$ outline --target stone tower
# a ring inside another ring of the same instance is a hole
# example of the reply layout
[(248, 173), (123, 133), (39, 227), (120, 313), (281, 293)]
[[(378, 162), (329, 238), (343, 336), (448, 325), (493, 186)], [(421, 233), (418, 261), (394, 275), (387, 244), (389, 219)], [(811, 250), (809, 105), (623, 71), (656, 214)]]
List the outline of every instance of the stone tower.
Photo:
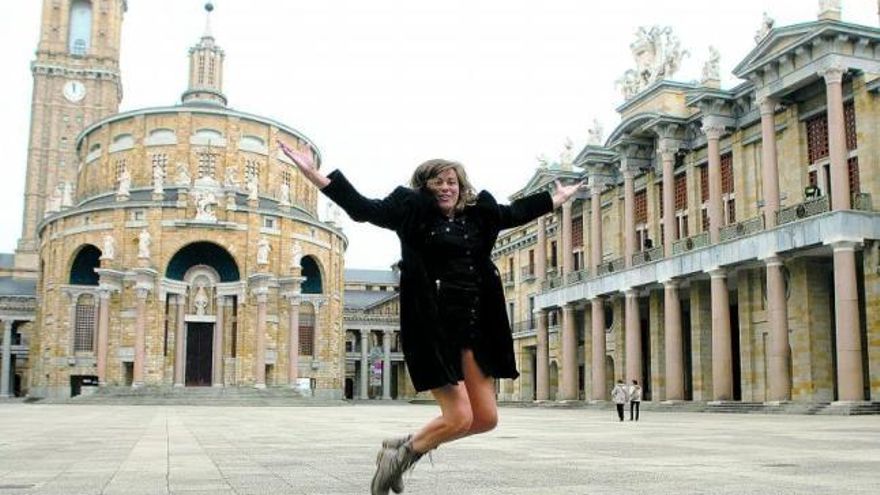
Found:
[(127, 0), (43, 0), (43, 6), (40, 36), (35, 59), (32, 64), (33, 86), (22, 231), (15, 253), (15, 268), (18, 275), (36, 277), (38, 266), (37, 227), (44, 216), (48, 201), (61, 201), (75, 184), (78, 164), (75, 144), (77, 135), (90, 123), (117, 112), (122, 95), (119, 61), (122, 20), (127, 7)]

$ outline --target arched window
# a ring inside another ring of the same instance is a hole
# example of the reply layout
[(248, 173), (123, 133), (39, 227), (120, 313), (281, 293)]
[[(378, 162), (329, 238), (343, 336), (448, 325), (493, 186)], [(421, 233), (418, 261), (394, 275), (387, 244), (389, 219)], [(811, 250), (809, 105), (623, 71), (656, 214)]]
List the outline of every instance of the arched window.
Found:
[(100, 261), (101, 251), (96, 247), (92, 245), (85, 245), (77, 254), (71, 266), (69, 281), (70, 285), (85, 285), (98, 286), (98, 275), (94, 270), (100, 266)]
[(78, 297), (75, 309), (74, 336), (74, 352), (92, 352), (94, 348), (95, 324), (95, 314), (96, 310), (95, 297), (90, 294), (85, 294)]
[(310, 256), (304, 256), (301, 261), (301, 273), (305, 280), (302, 284), (301, 291), (305, 294), (319, 294), (323, 292), (322, 287), (322, 280), (319, 268), (315, 260)]
[(86, 0), (74, 0), (71, 4), (69, 22), (69, 53), (73, 55), (83, 56), (87, 54), (90, 47), (92, 20), (92, 6), (90, 1)]

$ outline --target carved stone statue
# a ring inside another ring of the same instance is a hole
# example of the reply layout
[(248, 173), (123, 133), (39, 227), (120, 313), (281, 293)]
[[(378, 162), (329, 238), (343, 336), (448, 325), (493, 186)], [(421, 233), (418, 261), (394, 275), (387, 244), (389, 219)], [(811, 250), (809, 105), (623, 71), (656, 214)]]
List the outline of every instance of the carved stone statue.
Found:
[(587, 145), (600, 146), (603, 144), (604, 137), (603, 134), (603, 128), (601, 124), (598, 119), (594, 118), (592, 127), (587, 131)]
[(294, 267), (299, 267), (303, 256), (303, 250), (301, 244), (298, 242), (294, 242), (291, 249), (291, 265)]
[(101, 259), (113, 260), (115, 257), (115, 246), (116, 244), (115, 239), (112, 235), (108, 234), (103, 237), (103, 246)]
[(238, 188), (239, 186), (236, 171), (234, 167), (229, 166), (225, 170), (224, 186), (228, 188)]
[(834, 11), (839, 12), (841, 9), (841, 0), (819, 0), (819, 9), (820, 13), (828, 11)]
[(563, 169), (570, 170), (573, 163), (573, 144), (572, 140), (567, 136), (564, 142), (564, 148), (560, 155), (560, 164)]
[(679, 69), (682, 59), (689, 54), (686, 50), (681, 49), (679, 40), (672, 32), (670, 27), (653, 26), (649, 29), (643, 26), (636, 31), (636, 40), (630, 46), (637, 68), (627, 70), (621, 79), (616, 82), (621, 88), (625, 99), (630, 99), (653, 83), (670, 77)]
[(538, 163), (539, 168), (547, 168), (549, 164), (549, 159), (546, 155), (542, 153), (537, 156), (536, 159)]
[(164, 167), (158, 165), (154, 165), (152, 174), (153, 180), (153, 192), (159, 194), (163, 193), (164, 189), (164, 182), (165, 176)]
[(702, 81), (705, 85), (707, 82), (720, 81), (720, 53), (715, 47), (710, 45), (709, 48), (709, 57), (706, 63), (704, 64), (702, 72)]
[(257, 265), (268, 265), (269, 261), (269, 254), (271, 250), (271, 247), (268, 240), (263, 236), (258, 243), (257, 250)]
[(282, 206), (290, 206), (290, 188), (288, 184), (282, 182), (279, 188), (279, 201)]
[(247, 182), (248, 200), (258, 200), (259, 186), (258, 181), (256, 174), (249, 176)]
[(193, 193), (196, 204), (196, 220), (207, 221), (217, 221), (214, 205), (219, 204), (214, 194), (208, 190), (197, 190)]
[(151, 235), (146, 229), (142, 229), (138, 237), (138, 259), (147, 259), (150, 257), (150, 253)]
[(196, 292), (196, 294), (193, 300), (193, 305), (195, 309), (197, 315), (206, 315), (206, 309), (209, 303), (209, 299), (206, 292), (204, 284), (200, 283)]
[(755, 34), (754, 39), (756, 44), (761, 42), (769, 33), (772, 29), (775, 23), (775, 20), (769, 16), (767, 12), (763, 12), (762, 23), (760, 27)]
[(64, 207), (68, 207), (72, 206), (73, 202), (73, 188), (72, 183), (68, 182), (64, 182), (61, 186), (62, 193), (61, 206)]
[(46, 202), (44, 212), (44, 217), (52, 213), (56, 212), (60, 210), (61, 200), (61, 195), (60, 191), (57, 186), (56, 188), (50, 196), (46, 198)]
[(123, 167), (118, 180), (118, 185), (117, 196), (129, 196), (130, 192), (131, 180), (131, 175), (128, 170), (127, 167)]
[(177, 165), (176, 185), (179, 185), (189, 187), (191, 184), (191, 179), (188, 170), (188, 165), (183, 162), (178, 162)]

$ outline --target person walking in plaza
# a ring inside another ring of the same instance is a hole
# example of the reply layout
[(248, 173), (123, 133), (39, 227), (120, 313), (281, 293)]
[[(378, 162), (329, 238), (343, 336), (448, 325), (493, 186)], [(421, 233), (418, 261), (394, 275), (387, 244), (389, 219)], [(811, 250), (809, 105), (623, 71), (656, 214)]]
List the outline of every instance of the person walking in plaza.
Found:
[(553, 195), (546, 191), (515, 200), (509, 205), (498, 204), (488, 192), (475, 192), (462, 165), (454, 161), (435, 159), (424, 162), (415, 169), (408, 187), (398, 187), (383, 199), (368, 199), (361, 195), (338, 169), (324, 176), (310, 156), (279, 141), (281, 151), (293, 161), (306, 178), (337, 204), (355, 221), (367, 222), (396, 232), (401, 244), (400, 284), (401, 343), (410, 378), (416, 391), (430, 391), (440, 407), (440, 414), (414, 433), (384, 440), (377, 456), (377, 467), (371, 483), (371, 494), (378, 495), (403, 492), (402, 475), (425, 454), (441, 444), (494, 429), (498, 420), (495, 387), (496, 378), (518, 378), (511, 334), (499, 272), (491, 260), (491, 252), (499, 231), (524, 224), (555, 209), (576, 193), (583, 183), (564, 186), (557, 181)]
[(632, 384), (629, 389), (630, 415), (630, 421), (633, 421), (634, 417), (636, 422), (639, 420), (639, 408), (642, 396), (642, 389), (639, 384), (637, 380), (632, 380)]
[(618, 416), (620, 421), (624, 421), (624, 407), (628, 399), (628, 390), (623, 381), (624, 380), (618, 380), (611, 392), (611, 396), (612, 400), (615, 404)]

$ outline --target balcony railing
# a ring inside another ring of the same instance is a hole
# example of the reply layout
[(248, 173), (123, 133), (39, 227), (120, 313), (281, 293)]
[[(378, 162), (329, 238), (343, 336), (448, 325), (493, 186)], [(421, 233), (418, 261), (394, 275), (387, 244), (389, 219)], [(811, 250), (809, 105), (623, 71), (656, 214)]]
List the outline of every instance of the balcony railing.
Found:
[(535, 271), (533, 266), (527, 266), (521, 268), (521, 280), (524, 281), (531, 280), (535, 279)]
[(852, 209), (856, 210), (869, 211), (874, 211), (873, 209), (872, 198), (870, 193), (859, 192), (853, 194), (852, 203)]
[(379, 324), (384, 324), (390, 326), (395, 326), (400, 324), (400, 320), (397, 316), (377, 314), (371, 314), (358, 311), (345, 311), (343, 315), (345, 321), (358, 321), (369, 322)]
[(566, 284), (572, 284), (580, 282), (586, 280), (589, 276), (588, 270), (584, 269), (569, 273), (566, 277)]
[(514, 272), (512, 271), (510, 272), (506, 272), (501, 274), (501, 278), (502, 282), (505, 286), (510, 286), (514, 285), (515, 281), (514, 278)]
[(777, 213), (777, 225), (781, 225), (829, 211), (830, 208), (829, 197), (826, 195), (784, 208), (780, 209)]
[(764, 230), (764, 216), (758, 216), (743, 221), (728, 225), (720, 229), (719, 236), (720, 241), (722, 242), (750, 235), (758, 232)]
[(515, 322), (511, 324), (511, 329), (513, 334), (527, 334), (535, 331), (536, 324), (536, 320), (527, 320)]
[(554, 269), (552, 277), (549, 271), (547, 277), (541, 287), (545, 290), (554, 289), (560, 287), (564, 284), (564, 279), (560, 273), (560, 275), (556, 275), (557, 272)]
[(607, 262), (601, 264), (597, 267), (597, 271), (596, 275), (599, 276), (618, 271), (624, 268), (624, 258), (620, 257)]
[(675, 241), (673, 244), (672, 249), (673, 255), (675, 255), (692, 250), (697, 248), (704, 247), (709, 245), (709, 232), (704, 232), (699, 234)]
[(649, 262), (658, 260), (663, 258), (664, 254), (663, 246), (658, 246), (653, 248), (639, 252), (634, 254), (632, 258), (632, 266), (637, 266)]

